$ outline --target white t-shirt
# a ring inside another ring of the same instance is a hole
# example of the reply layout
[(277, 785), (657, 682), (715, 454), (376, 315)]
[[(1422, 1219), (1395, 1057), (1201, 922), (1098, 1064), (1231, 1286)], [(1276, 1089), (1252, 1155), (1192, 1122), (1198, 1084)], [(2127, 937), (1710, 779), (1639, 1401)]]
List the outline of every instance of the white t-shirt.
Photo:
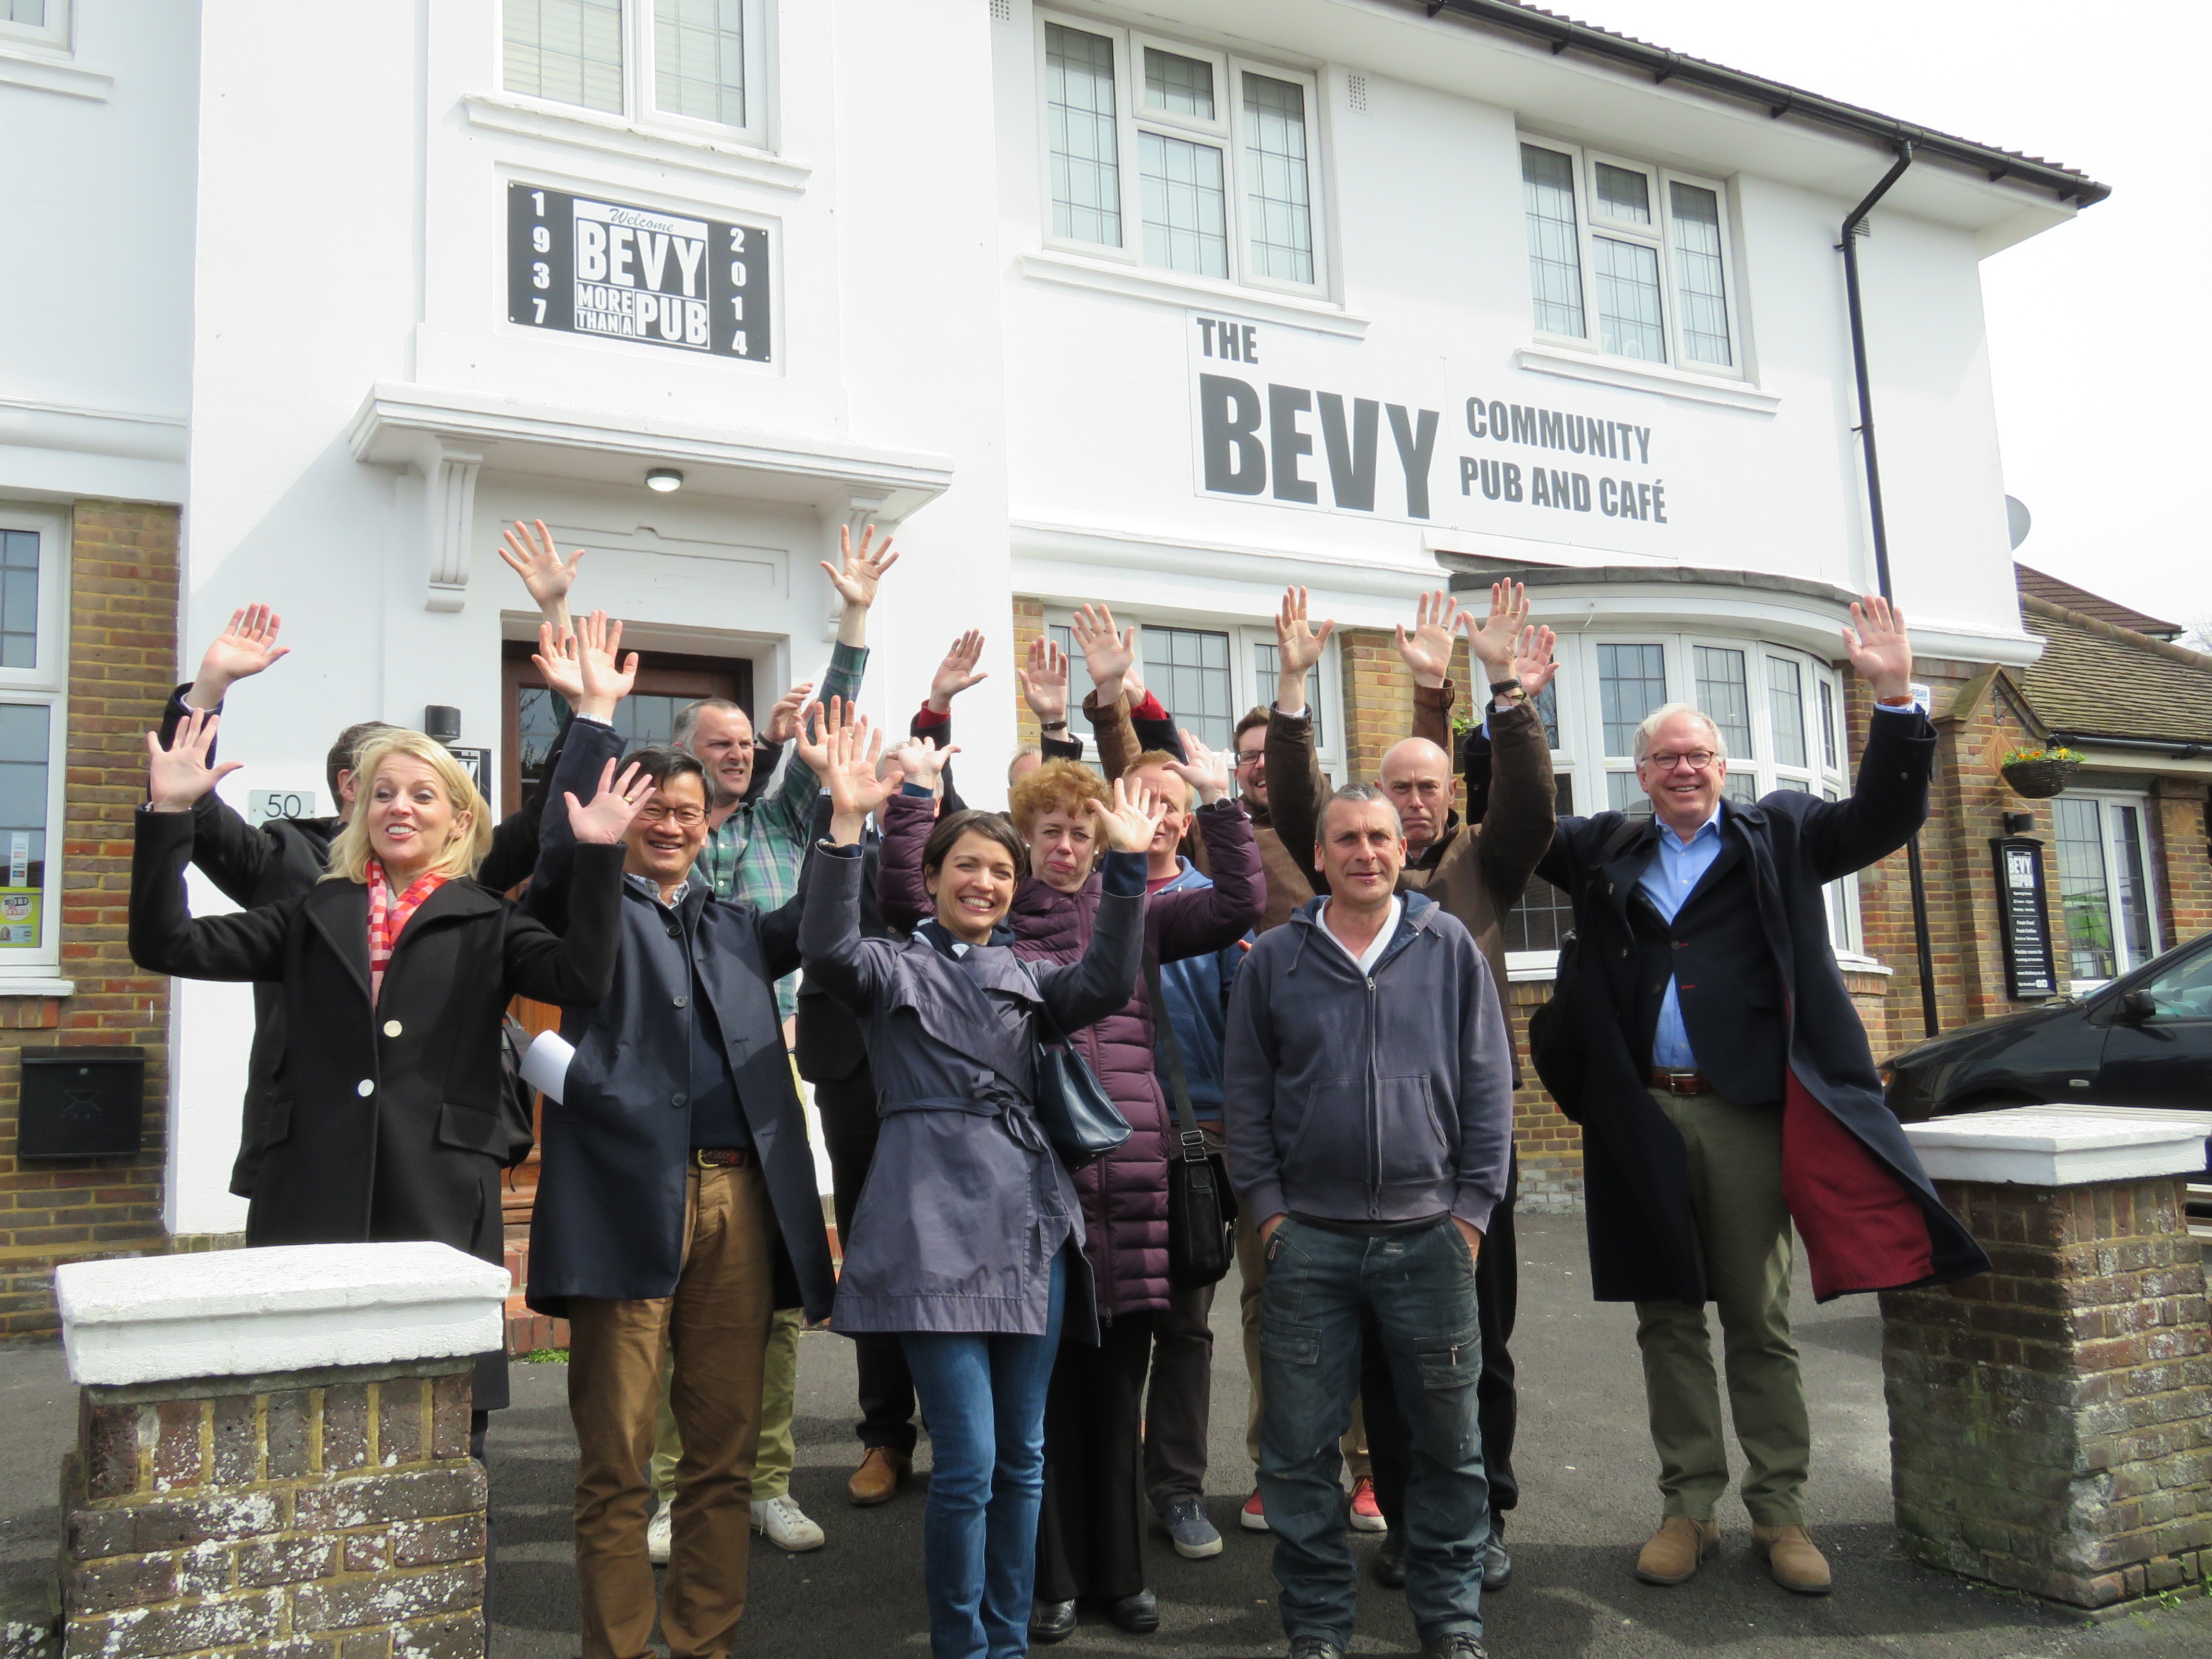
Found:
[(1383, 924), (1363, 952), (1354, 953), (1328, 925), (1328, 910), (1334, 899), (1325, 897), (1318, 920), (1322, 931), (1354, 961), (1363, 976), (1370, 975), (1391, 941), (1400, 923), (1404, 908), (1402, 896), (1394, 896)]

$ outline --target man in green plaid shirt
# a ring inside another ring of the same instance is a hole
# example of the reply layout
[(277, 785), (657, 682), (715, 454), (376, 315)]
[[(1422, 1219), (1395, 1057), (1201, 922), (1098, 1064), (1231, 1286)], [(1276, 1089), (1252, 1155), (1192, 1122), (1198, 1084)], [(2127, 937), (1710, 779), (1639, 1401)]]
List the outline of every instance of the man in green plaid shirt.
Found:
[[(744, 709), (726, 699), (707, 699), (683, 708), (674, 722), (673, 738), (705, 764), (712, 794), (708, 838), (693, 870), (710, 879), (717, 897), (750, 902), (765, 910), (779, 908), (796, 894), (818, 787), (815, 773), (793, 753), (781, 786), (751, 805), (745, 803), (756, 763), (755, 729)], [(797, 1310), (783, 1310), (773, 1320), (764, 1361), (761, 1428), (751, 1480), (752, 1528), (787, 1552), (819, 1548), (825, 1534), (788, 1494), (795, 1458), (793, 1434), (799, 1316)], [(841, 532), (841, 566), (822, 565), (844, 599), (837, 638), (821, 695), (854, 702), (866, 664), (866, 623), (881, 578), (897, 557), (887, 538), (878, 548), (870, 526), (855, 552), (848, 531)], [(671, 1545), (671, 1504), (681, 1443), (664, 1398), (651, 1472), (661, 1507), (648, 1524), (648, 1552), (656, 1561), (665, 1560)], [(775, 703), (761, 733), (769, 743), (788, 743), (814, 686), (801, 682)], [(787, 1027), (793, 1014), (797, 975), (776, 983), (779, 1013)]]

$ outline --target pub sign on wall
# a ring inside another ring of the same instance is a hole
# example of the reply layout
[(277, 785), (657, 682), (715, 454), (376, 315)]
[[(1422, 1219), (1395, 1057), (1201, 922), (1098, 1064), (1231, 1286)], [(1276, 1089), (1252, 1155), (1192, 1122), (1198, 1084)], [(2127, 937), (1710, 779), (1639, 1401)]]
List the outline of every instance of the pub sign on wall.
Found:
[(509, 320), (523, 325), (641, 343), (763, 363), (770, 360), (772, 301), (768, 231), (755, 226), (716, 222), (512, 182), (507, 195)]

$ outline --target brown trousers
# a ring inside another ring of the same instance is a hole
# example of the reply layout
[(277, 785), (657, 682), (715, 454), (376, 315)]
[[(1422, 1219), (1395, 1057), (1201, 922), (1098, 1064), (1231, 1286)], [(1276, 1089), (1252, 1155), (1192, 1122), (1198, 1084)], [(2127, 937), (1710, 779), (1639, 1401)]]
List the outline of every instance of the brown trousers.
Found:
[(668, 1395), (683, 1441), (672, 1515), (672, 1545), (660, 1625), (672, 1659), (724, 1659), (732, 1652), (746, 1596), (751, 1471), (760, 1430), (763, 1361), (772, 1310), (771, 1211), (757, 1167), (700, 1169), (688, 1169), (684, 1263), (673, 1296), (641, 1300), (571, 1299), (569, 1404), (579, 1448), (574, 1525), (584, 1659), (643, 1659), (655, 1616), (654, 1580), (646, 1544), (651, 1491), (646, 1471), (653, 1451), (664, 1351), (673, 1349), (673, 1375)]

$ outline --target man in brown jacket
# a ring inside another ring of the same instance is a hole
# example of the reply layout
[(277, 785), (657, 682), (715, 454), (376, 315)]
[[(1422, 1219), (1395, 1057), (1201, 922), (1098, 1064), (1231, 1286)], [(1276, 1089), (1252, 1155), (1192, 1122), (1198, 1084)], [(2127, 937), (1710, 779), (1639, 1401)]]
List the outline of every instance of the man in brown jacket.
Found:
[[(1399, 890), (1422, 891), (1463, 923), (1487, 957), (1502, 1006), (1508, 981), (1503, 927), (1553, 837), (1556, 785), (1547, 739), (1534, 701), (1555, 673), (1551, 630), (1528, 628), (1526, 593), (1517, 584), (1493, 584), (1490, 615), (1479, 623), (1443, 592), (1422, 596), (1414, 629), (1397, 629), (1398, 650), (1415, 678), (1415, 733), (1384, 753), (1380, 781), (1399, 811), (1408, 848)], [(1485, 1559), (1485, 1589), (1503, 1589), (1512, 1571), (1503, 1540), (1504, 1513), (1518, 1501), (1511, 1461), (1516, 1410), (1510, 1343), (1517, 1294), (1512, 1220), (1518, 1165), (1510, 1165), (1507, 1186), (1476, 1267), (1482, 1352), (1479, 1413), (1491, 1486), (1492, 1528)], [(1306, 872), (1321, 887), (1311, 850), (1326, 792), (1315, 763), (1311, 714), (1304, 706), (1305, 672), (1319, 658), (1334, 623), (1310, 626), (1304, 591), (1290, 589), (1278, 618), (1279, 692), (1266, 737), (1273, 825), (1283, 848), (1305, 850)], [(1462, 623), (1489, 690), (1483, 709), (1492, 750), (1489, 800), (1480, 824), (1462, 823), (1453, 807), (1449, 714), (1456, 690), (1448, 677), (1455, 626)], [(1409, 1443), (1385, 1370), (1362, 1378), (1376, 1497), (1391, 1528), (1376, 1573), (1389, 1583), (1402, 1583), (1402, 1510)]]

